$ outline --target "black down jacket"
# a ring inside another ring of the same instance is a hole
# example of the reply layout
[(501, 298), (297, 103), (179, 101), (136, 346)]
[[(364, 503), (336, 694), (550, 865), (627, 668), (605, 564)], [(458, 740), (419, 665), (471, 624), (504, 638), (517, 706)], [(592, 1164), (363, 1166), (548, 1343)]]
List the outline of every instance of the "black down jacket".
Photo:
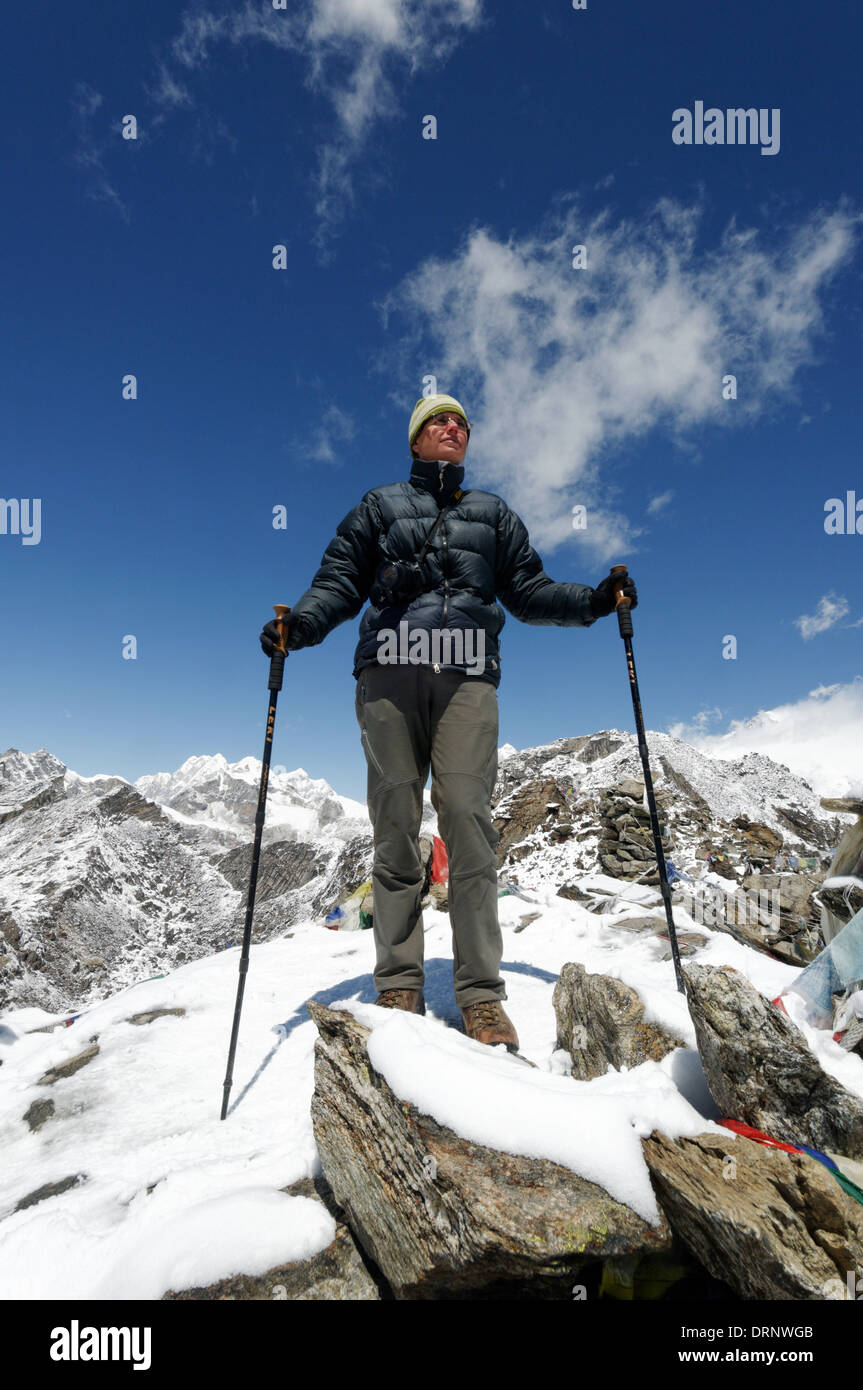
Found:
[[(590, 605), (592, 587), (572, 582), (555, 582), (548, 576), (520, 518), (499, 496), (480, 490), (466, 490), (454, 501), (464, 475), (464, 466), (414, 459), (409, 481), (372, 488), (339, 525), (309, 588), (292, 607), (292, 619), (302, 618), (309, 628), (310, 646), (320, 643), (334, 627), (358, 614), (368, 598), (372, 602), (362, 617), (353, 674), (378, 660), (385, 629), (395, 634), (406, 620), (411, 638), (419, 631), (430, 634), (446, 629), (458, 637), (440, 643), (429, 663), (464, 669), (498, 686), (501, 678), (499, 636), (506, 620), (498, 599), (513, 616), (529, 624), (588, 627), (595, 621)], [(377, 569), (384, 560), (416, 560), (442, 505), (446, 508), (425, 560), (431, 587), (407, 604), (387, 607), (376, 582)]]

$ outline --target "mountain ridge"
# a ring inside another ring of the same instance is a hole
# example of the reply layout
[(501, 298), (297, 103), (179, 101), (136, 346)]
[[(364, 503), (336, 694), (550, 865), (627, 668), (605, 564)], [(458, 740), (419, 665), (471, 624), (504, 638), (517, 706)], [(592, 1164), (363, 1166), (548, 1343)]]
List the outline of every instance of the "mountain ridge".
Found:
[[(0, 757), (0, 1008), (30, 1004), (54, 1010), (73, 1009), (143, 977), (205, 955), (240, 940), (261, 763), (251, 755), (231, 764), (220, 754), (192, 755), (177, 770), (142, 776), (133, 783), (110, 774), (83, 778), (44, 748), (29, 754), (11, 748)], [(642, 776), (636, 739), (618, 730), (606, 730), (520, 750), (502, 746), (492, 811), (502, 836), (498, 855), (501, 877), (517, 877), (523, 886), (577, 891), (578, 877), (599, 871), (628, 881), (656, 877), (652, 845), (644, 831), (646, 814), (632, 795)], [(668, 835), (666, 853), (681, 871), (694, 873), (714, 845), (767, 868), (778, 849), (824, 858), (848, 819), (824, 811), (808, 782), (761, 754), (750, 754), (733, 761), (714, 759), (669, 734), (648, 734), (658, 800)], [(373, 841), (366, 809), (300, 768), (271, 774), (254, 927), (256, 941), (272, 939), (306, 918), (318, 919), (372, 874)], [(435, 834), (438, 823), (425, 793), (422, 834)]]

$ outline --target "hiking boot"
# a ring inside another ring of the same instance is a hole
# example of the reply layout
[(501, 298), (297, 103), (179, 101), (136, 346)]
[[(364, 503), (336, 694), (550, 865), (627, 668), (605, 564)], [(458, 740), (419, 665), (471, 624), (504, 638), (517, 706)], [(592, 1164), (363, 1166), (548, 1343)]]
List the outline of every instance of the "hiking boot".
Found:
[(520, 1044), (515, 1028), (504, 1010), (500, 1001), (492, 999), (469, 1005), (461, 1010), (467, 1036), (483, 1044), (494, 1045), (502, 1043), (506, 1045), (508, 1051), (516, 1052)]
[(390, 988), (379, 994), (375, 1001), (376, 1006), (425, 1015), (425, 1005), (422, 990), (403, 988)]

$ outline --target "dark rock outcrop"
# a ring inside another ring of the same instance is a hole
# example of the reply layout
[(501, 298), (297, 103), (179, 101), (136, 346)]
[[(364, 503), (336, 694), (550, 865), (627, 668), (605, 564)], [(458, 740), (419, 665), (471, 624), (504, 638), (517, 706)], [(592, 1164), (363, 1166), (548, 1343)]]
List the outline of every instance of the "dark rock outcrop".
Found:
[[(327, 868), (327, 857), (313, 846), (299, 841), (276, 841), (262, 847), (260, 855), (255, 902), (263, 904), (288, 892), (306, 885)], [(252, 850), (252, 845), (241, 845), (219, 859), (218, 867), (230, 884), (243, 893), (248, 891)]]
[(19, 1200), (13, 1209), (15, 1213), (25, 1210), (53, 1197), (61, 1195), (72, 1188), (78, 1186), (87, 1180), (86, 1174), (76, 1173), (51, 1183), (45, 1184), (31, 1192)]
[[(530, 846), (523, 844), (538, 830), (544, 827), (551, 829), (551, 822), (556, 821), (556, 828), (560, 829), (558, 820), (563, 804), (563, 800), (555, 780), (546, 779), (530, 782), (497, 806), (494, 823), (500, 837), (497, 852), (499, 865), (508, 860), (517, 860), (530, 851)], [(570, 824), (568, 815), (565, 823)]]
[(31, 1132), (36, 1132), (55, 1114), (55, 1103), (51, 1098), (32, 1102), (25, 1113), (23, 1118)]

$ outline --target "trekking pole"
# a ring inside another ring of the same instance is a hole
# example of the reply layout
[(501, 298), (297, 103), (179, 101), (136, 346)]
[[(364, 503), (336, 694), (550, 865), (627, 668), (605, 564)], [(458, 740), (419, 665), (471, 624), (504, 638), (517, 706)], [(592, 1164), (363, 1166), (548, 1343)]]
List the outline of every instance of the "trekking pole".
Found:
[(677, 939), (672, 913), (671, 899), (651, 774), (639, 692), (632, 648), (633, 626), (629, 598), (620, 593), (627, 574), (627, 568), (624, 564), (611, 567), (610, 574), (620, 581), (615, 585), (616, 595), (616, 609), (620, 633), (624, 641), (631, 692), (639, 746), (659, 874), (661, 894), (664, 902), (678, 991), (685, 994)]
[[(286, 653), (284, 628), (282, 625), (280, 646), (272, 653), (268, 687), (270, 693), (261, 777), (256, 815), (249, 888), (239, 970), (239, 978), (221, 1110), (221, 1120), (225, 1120), (232, 1084), (232, 1075), (246, 976), (248, 970), (252, 920), (254, 908), (259, 859), (262, 836), (278, 692), (281, 691)], [(285, 605), (275, 605), (276, 621), (283, 625), (291, 609)]]

